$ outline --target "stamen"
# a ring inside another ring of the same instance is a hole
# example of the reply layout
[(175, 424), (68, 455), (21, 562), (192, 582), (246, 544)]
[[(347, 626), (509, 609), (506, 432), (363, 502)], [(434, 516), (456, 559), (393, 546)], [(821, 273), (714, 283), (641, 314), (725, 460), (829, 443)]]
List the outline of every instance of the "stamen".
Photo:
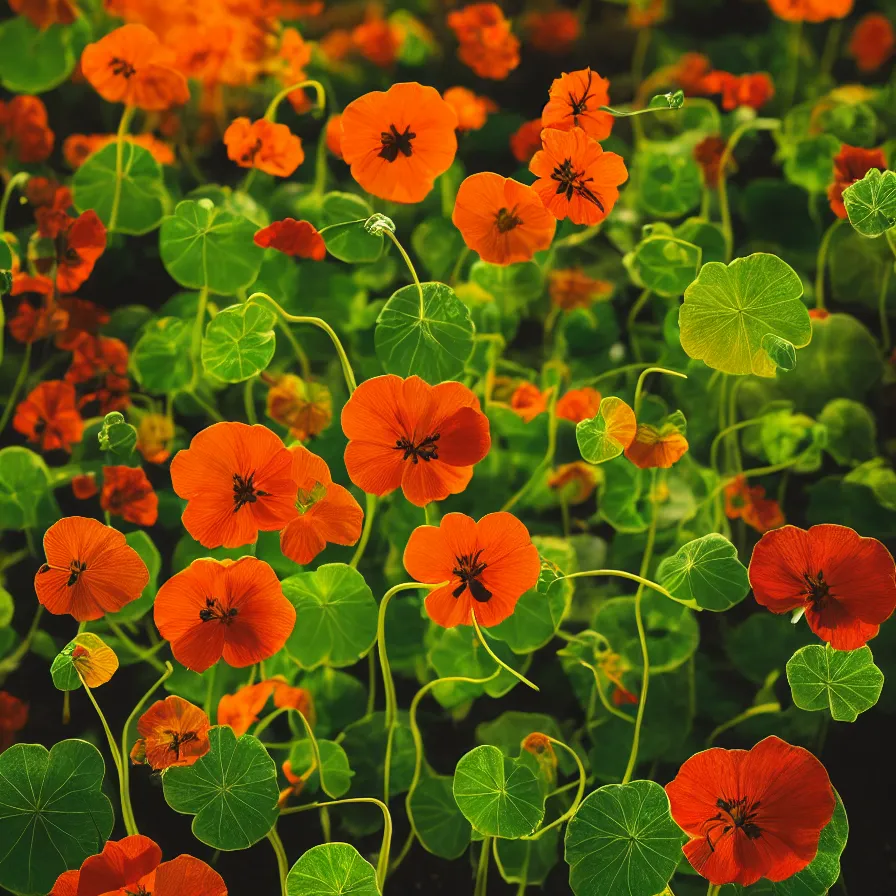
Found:
[(473, 598), (480, 603), (485, 603), (492, 597), (492, 593), (478, 580), (478, 576), (487, 568), (487, 564), (479, 560), (482, 553), (482, 548), (474, 554), (455, 557), (457, 566), (452, 570), (452, 574), (458, 576), (461, 580), (461, 584), (454, 589), (452, 594), (456, 599), (460, 597), (468, 587)]
[(395, 161), (400, 153), (406, 157), (410, 157), (413, 152), (411, 141), (418, 135), (411, 131), (409, 125), (400, 133), (393, 122), (390, 126), (390, 130), (381, 132), (381, 139), (382, 147), (378, 155), (391, 163)]
[(267, 492), (257, 489), (254, 484), (254, 471), (245, 478), (238, 474), (233, 474), (234, 509), (234, 513), (247, 504), (256, 502), (258, 497), (264, 497), (270, 495)]
[(496, 215), (496, 226), (499, 232), (503, 234), (512, 230), (516, 227), (523, 224), (523, 220), (516, 215), (516, 205), (511, 212), (505, 208), (501, 208)]
[(199, 617), (202, 622), (206, 622), (216, 620), (227, 625), (231, 624), (238, 614), (238, 608), (232, 608), (225, 610), (220, 601), (215, 598), (207, 597), (205, 607), (199, 611)]
[(72, 560), (70, 564), (70, 576), (67, 582), (67, 587), (72, 587), (77, 583), (81, 574), (87, 570), (87, 564), (77, 560)]
[(413, 464), (417, 464), (420, 459), (426, 462), (438, 459), (438, 448), (437, 443), (441, 435), (437, 433), (424, 438), (422, 441), (415, 445), (409, 438), (405, 437), (397, 440), (393, 450), (402, 450), (404, 453), (402, 460), (412, 459)]

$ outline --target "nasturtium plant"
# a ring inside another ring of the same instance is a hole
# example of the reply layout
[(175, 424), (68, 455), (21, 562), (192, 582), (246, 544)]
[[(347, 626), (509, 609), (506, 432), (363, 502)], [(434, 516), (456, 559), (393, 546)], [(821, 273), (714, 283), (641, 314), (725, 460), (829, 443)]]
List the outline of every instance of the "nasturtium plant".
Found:
[(378, 233), (372, 233), (364, 226), (366, 221), (373, 213), (371, 206), (360, 197), (352, 193), (332, 192), (322, 198), (320, 214), (323, 227), (327, 228), (323, 235), (327, 251), (336, 258), (344, 262), (355, 264), (376, 262), (383, 252), (384, 237)]
[(889, 170), (882, 172), (873, 167), (864, 177), (847, 187), (843, 193), (843, 200), (851, 225), (863, 236), (873, 238), (881, 235), (896, 225), (896, 173)]
[(726, 537), (713, 533), (694, 540), (684, 545), (673, 555), (664, 559), (657, 570), (657, 580), (678, 600), (692, 604), (695, 608), (721, 612), (726, 611), (744, 599), (750, 588), (747, 570), (739, 560), (735, 546)]
[(335, 842), (316, 846), (306, 851), (290, 869), (286, 879), (286, 896), (336, 896), (340, 894), (351, 894), (355, 896), (380, 896), (375, 870), (351, 844)]
[(672, 229), (666, 225), (658, 224), (648, 229), (632, 254), (626, 257), (626, 262), (636, 283), (662, 296), (675, 297), (680, 296), (696, 277), (701, 265), (702, 250), (697, 246), (673, 234)]
[(257, 304), (251, 303), (231, 306), (220, 311), (208, 325), (202, 340), (201, 353), (202, 365), (206, 372), (225, 382), (242, 382), (258, 374), (267, 367), (274, 355), (276, 340), (273, 328), (276, 318), (271, 310)]
[(459, 808), (453, 793), (453, 777), (441, 775), (424, 775), (410, 797), (410, 807), (421, 844), (426, 850), (444, 859), (455, 859), (464, 854), (470, 843), (472, 831), (471, 825)]
[(52, 90), (67, 80), (75, 67), (89, 31), (84, 18), (76, 18), (68, 24), (52, 24), (48, 27), (38, 25), (24, 15), (7, 19), (0, 27), (0, 79), (5, 90), (21, 94), (37, 94)]
[(154, 394), (173, 393), (185, 387), (192, 381), (193, 369), (189, 350), (192, 338), (192, 326), (179, 318), (163, 317), (147, 323), (133, 347), (130, 359), (130, 365), (135, 377), (147, 392)]

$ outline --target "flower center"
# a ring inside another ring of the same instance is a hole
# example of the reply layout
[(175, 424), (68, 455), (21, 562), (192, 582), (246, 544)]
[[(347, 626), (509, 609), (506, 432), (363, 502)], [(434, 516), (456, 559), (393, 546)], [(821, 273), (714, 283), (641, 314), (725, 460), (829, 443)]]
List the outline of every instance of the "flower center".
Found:
[(706, 841), (712, 853), (721, 839), (729, 834), (741, 831), (750, 840), (755, 840), (761, 837), (762, 831), (755, 821), (761, 802), (749, 803), (747, 796), (737, 800), (718, 799), (715, 804), (720, 811), (704, 823), (706, 830)]
[(402, 460), (412, 459), (413, 464), (417, 464), (420, 459), (427, 462), (438, 459), (438, 447), (436, 443), (441, 436), (437, 433), (425, 438), (416, 445), (407, 437), (397, 440), (394, 449), (403, 451), (404, 453)]
[(381, 132), (381, 141), (382, 147), (378, 155), (391, 163), (395, 161), (400, 153), (406, 157), (410, 157), (413, 151), (411, 142), (417, 135), (410, 130), (410, 126), (406, 126), (403, 132), (399, 133), (394, 123), (390, 125), (390, 130)]
[(169, 730), (165, 730), (165, 734), (171, 736), (171, 742), (168, 749), (175, 754), (176, 759), (180, 760), (180, 750), (183, 745), (197, 739), (198, 735), (193, 731), (182, 733)]
[(146, 890), (142, 884), (137, 885), (137, 889), (132, 891), (128, 889), (124, 891), (127, 896), (152, 896), (151, 892)]
[(270, 494), (255, 487), (254, 480), (254, 471), (245, 478), (238, 474), (233, 474), (233, 486), (234, 514), (247, 504), (255, 503), (258, 497), (264, 497)]
[(825, 582), (823, 571), (819, 571), (815, 576), (804, 572), (803, 577), (806, 583), (806, 589), (805, 593), (814, 610), (819, 611), (823, 610), (833, 596), (831, 593), (829, 583)]
[(587, 103), (592, 97), (590, 92), (593, 74), (589, 69), (585, 87), (581, 96), (578, 98), (570, 91), (568, 95), (571, 111), (574, 121), (574, 125), (578, 126), (578, 116), (584, 114), (588, 109)]
[(130, 62), (114, 56), (109, 63), (109, 67), (111, 68), (113, 75), (120, 76), (128, 79), (136, 74), (136, 69)]
[(492, 597), (492, 593), (477, 579), (487, 567), (486, 563), (480, 561), (482, 548), (474, 553), (454, 557), (457, 565), (451, 572), (460, 578), (461, 584), (456, 587), (452, 593), (457, 600), (469, 586), (471, 596), (478, 602), (485, 603)]
[(311, 490), (299, 489), (295, 506), (299, 513), (304, 514), (310, 510), (315, 504), (326, 496), (327, 490), (326, 486), (319, 482), (315, 482)]
[(509, 212), (506, 208), (501, 208), (496, 215), (496, 226), (499, 232), (503, 234), (512, 230), (516, 227), (523, 224), (523, 220), (516, 215), (516, 206)]
[(87, 570), (87, 564), (77, 560), (72, 560), (69, 568), (70, 572), (70, 576), (66, 584), (70, 587), (74, 586), (78, 581), (81, 574)]
[(602, 213), (606, 210), (597, 195), (585, 184), (594, 180), (590, 177), (584, 178), (584, 171), (574, 171), (571, 158), (566, 158), (562, 164), (554, 168), (550, 178), (558, 182), (558, 186), (556, 190), (556, 195), (566, 194), (567, 201), (571, 201), (573, 195), (577, 195), (597, 206)]
[(245, 164), (251, 164), (261, 149), (262, 149), (263, 143), (260, 138), (255, 141), (255, 143), (243, 152), (240, 157), (240, 161)]
[(207, 597), (205, 607), (199, 611), (199, 617), (202, 622), (206, 622), (216, 620), (226, 625), (230, 626), (238, 614), (238, 608), (233, 608), (225, 609), (221, 602), (215, 598)]

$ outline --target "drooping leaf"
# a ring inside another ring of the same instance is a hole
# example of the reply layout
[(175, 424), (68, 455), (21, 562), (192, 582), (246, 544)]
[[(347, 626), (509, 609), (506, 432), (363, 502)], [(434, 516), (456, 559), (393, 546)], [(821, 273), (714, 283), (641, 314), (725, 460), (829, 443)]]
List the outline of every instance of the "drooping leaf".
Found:
[(74, 204), (79, 213), (92, 208), (110, 231), (133, 235), (144, 234), (158, 227), (170, 204), (161, 167), (148, 150), (124, 139), (119, 147), (117, 143), (111, 143), (89, 156), (73, 175), (72, 186)]
[(256, 225), (246, 217), (215, 206), (209, 199), (181, 201), (174, 209), (174, 213), (163, 220), (160, 231), (160, 253), (167, 271), (181, 285), (190, 288), (206, 288), (213, 293), (232, 295), (250, 286), (258, 276), (265, 251), (253, 242)]
[(422, 283), (422, 295), (415, 284), (401, 288), (392, 295), (382, 309), (377, 319), (375, 334), (376, 353), (386, 372), (404, 377), (416, 374), (432, 385), (456, 378), (461, 374), (472, 352), (474, 327), (468, 308), (457, 297), (451, 288), (441, 283)]
[(853, 722), (863, 712), (875, 705), (883, 687), (884, 675), (874, 663), (871, 650), (867, 645), (852, 651), (835, 651), (829, 644), (821, 645), (813, 644), (799, 649), (786, 664), (786, 672), (794, 702), (800, 709), (812, 711), (828, 709), (834, 721)]
[(602, 398), (598, 413), (593, 419), (580, 421), (576, 426), (576, 439), (583, 458), (590, 463), (597, 464), (603, 463), (621, 455), (635, 437), (637, 426), (634, 412), (622, 399), (611, 396)]
[(119, 660), (113, 650), (97, 635), (91, 632), (81, 632), (55, 657), (51, 666), (51, 677), (56, 688), (63, 691), (68, 691), (80, 688), (83, 680), (89, 687), (96, 687), (108, 681), (119, 667)]
[(137, 440), (137, 432), (134, 426), (126, 422), (125, 417), (119, 412), (115, 411), (105, 415), (98, 437), (100, 450), (108, 452), (122, 459), (129, 459), (134, 451)]
[(458, 807), (475, 830), (484, 835), (513, 839), (532, 833), (544, 818), (544, 799), (538, 780), (530, 769), (515, 759), (504, 756), (496, 746), (482, 745), (465, 754), (459, 761), (455, 770), (453, 790)]
[(882, 173), (877, 168), (871, 168), (862, 179), (852, 184), (845, 189), (842, 197), (850, 222), (857, 232), (866, 237), (875, 238), (896, 225), (896, 173), (888, 170)]
[[(785, 353), (781, 343), (785, 341), (798, 349), (809, 344), (813, 332), (807, 310), (800, 300), (803, 291), (802, 282), (794, 270), (777, 256), (766, 253), (756, 253), (747, 257), (735, 259), (730, 265), (712, 262), (704, 265), (697, 279), (687, 288), (679, 316), (682, 347), (690, 357), (701, 360), (714, 369), (731, 374), (773, 377), (778, 366), (768, 352), (770, 347), (780, 359)], [(770, 335), (776, 337), (776, 342), (765, 338)]]
[[(331, 799), (338, 799), (348, 792), (353, 774), (347, 756), (341, 745), (331, 740), (317, 739), (323, 773), (324, 791)], [(310, 740), (305, 739), (295, 743), (290, 752), (289, 759), (292, 772), (297, 775), (303, 774), (314, 765), (314, 758)], [(309, 777), (305, 786), (306, 790), (313, 793), (320, 787), (320, 774), (316, 769)]]
[(201, 356), (203, 366), (206, 371), (221, 380), (233, 383), (244, 381), (266, 369), (273, 357), (276, 345), (274, 327), (276, 316), (270, 309), (254, 303), (241, 303), (223, 309), (209, 323), (202, 341)]
[(259, 740), (247, 734), (237, 738), (230, 726), (215, 726), (209, 730), (210, 750), (191, 766), (168, 768), (163, 776), (164, 796), (169, 806), (179, 813), (193, 815), (192, 832), (199, 841), (222, 851), (245, 849), (262, 839), (270, 831), (277, 819), (279, 794), (276, 765)]
[(337, 842), (318, 845), (305, 852), (291, 868), (286, 879), (286, 896), (380, 896), (374, 867), (350, 844)]
[(336, 667), (352, 665), (371, 648), (376, 638), (377, 620), (377, 604), (370, 589), (359, 572), (346, 564), (324, 564), (312, 572), (303, 572), (282, 580), (283, 593), (296, 608), (296, 626), (287, 643), (287, 651), (304, 669), (312, 669), (323, 664)]
[(453, 777), (424, 774), (413, 793), (410, 804), (415, 826), (422, 846), (429, 852), (446, 859), (456, 859), (464, 853), (469, 845), (472, 831), (471, 826), (459, 809), (453, 794)]
[(131, 353), (130, 367), (140, 385), (148, 392), (158, 394), (169, 394), (175, 392), (189, 384), (192, 374), (192, 364), (190, 358), (192, 327), (190, 323), (175, 317), (163, 317), (147, 324)]
[(663, 788), (653, 781), (640, 780), (624, 785), (605, 785), (587, 796), (568, 825), (565, 840), (565, 858), (570, 867), (570, 884), (575, 896), (654, 896), (661, 893), (670, 880), (681, 858), (681, 848), (686, 838), (671, 816), (668, 798)]
[(504, 880), (509, 883), (520, 883), (524, 878), (529, 886), (536, 887), (544, 883), (552, 869), (556, 866), (560, 859), (559, 850), (561, 830), (558, 826), (537, 839), (528, 841), (499, 839), (495, 842), (500, 862), (499, 870)]
[(750, 589), (746, 567), (739, 561), (736, 547), (724, 536), (713, 533), (691, 541), (680, 548), (674, 555), (663, 560), (657, 571), (657, 581), (678, 599), (692, 601), (701, 609), (722, 612), (742, 601)]
[(364, 227), (364, 222), (374, 212), (367, 202), (355, 194), (338, 192), (330, 192), (323, 197), (321, 205), (321, 227), (329, 228), (322, 235), (329, 253), (339, 260), (354, 264), (370, 263), (376, 261), (383, 252), (384, 237), (379, 233), (372, 233)]
[(85, 858), (99, 852), (111, 833), (114, 822), (112, 805), (101, 789), (105, 768), (102, 756), (97, 748), (83, 740), (70, 739), (59, 742), (50, 750), (36, 744), (15, 744), (0, 754), (0, 780), (2, 784), (2, 812), (0, 818), (0, 885), (18, 894), (45, 894), (52, 888), (59, 874), (67, 870), (78, 868)]

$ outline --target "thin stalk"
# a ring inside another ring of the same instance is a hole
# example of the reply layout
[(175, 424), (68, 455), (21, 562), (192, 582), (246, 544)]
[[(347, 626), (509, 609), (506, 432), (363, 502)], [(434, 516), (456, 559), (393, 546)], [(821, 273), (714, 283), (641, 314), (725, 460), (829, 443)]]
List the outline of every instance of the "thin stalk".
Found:
[(5, 187), (0, 205), (0, 234), (6, 233), (6, 215), (13, 191), (23, 185), (27, 183), (31, 176), (28, 172), (22, 171), (10, 178)]
[(108, 229), (110, 233), (115, 231), (120, 203), (123, 175), (123, 150), (130, 123), (136, 110), (136, 106), (126, 105), (122, 114), (116, 136), (116, 157), (115, 180), (112, 203), (109, 218)]
[(892, 266), (886, 265), (884, 271), (883, 280), (878, 302), (878, 307), (881, 330), (881, 343), (884, 354), (889, 354), (891, 347), (891, 334), (889, 324), (889, 320), (886, 306), (887, 302), (889, 285), (892, 272)]
[(633, 407), (636, 419), (640, 417), (640, 412), (643, 395), (644, 383), (648, 375), (652, 373), (660, 373), (679, 378), (687, 379), (687, 375), (676, 371), (661, 367), (649, 367), (642, 371), (638, 379), (635, 391)]
[(8, 397), (4, 411), (0, 420), (0, 434), (4, 430), (17, 405), (17, 400), (20, 392), (28, 375), (32, 349), (32, 344), (26, 342), (22, 362), (16, 380)]
[(785, 88), (782, 94), (783, 101), (782, 112), (782, 117), (793, 107), (799, 82), (799, 70), (802, 40), (802, 21), (796, 21), (791, 24), (787, 42), (788, 62), (788, 68)]
[(563, 742), (546, 735), (547, 739), (552, 743), (566, 750), (574, 758), (579, 774), (578, 788), (572, 803), (566, 812), (550, 823), (533, 834), (519, 838), (525, 840), (537, 840), (546, 832), (567, 822), (574, 816), (583, 799), (587, 778), (584, 767), (576, 751)]
[(278, 323), (283, 334), (292, 347), (300, 368), (302, 379), (306, 381), (310, 380), (312, 376), (310, 361), (306, 353), (286, 322), (281, 319)]
[(718, 726), (708, 735), (706, 743), (709, 747), (724, 732), (734, 727), (742, 722), (759, 715), (781, 712), (781, 705), (776, 701), (753, 706)]
[(204, 711), (209, 720), (214, 724), (212, 713), (213, 707), (214, 694), (219, 664), (215, 663), (212, 667), (208, 680), (205, 700), (204, 705)]
[(273, 828), (266, 835), (274, 851), (276, 857), (281, 891), (282, 896), (287, 896), (288, 892), (287, 890), (286, 879), (289, 872), (289, 864), (287, 855), (281, 839), (278, 833), (276, 823)]
[(327, 173), (328, 175), (326, 136), (327, 130), (325, 125), (321, 130), (318, 140), (315, 161), (315, 173), (313, 185), (311, 191), (312, 195), (320, 197), (324, 194), (326, 187)]
[(255, 377), (249, 377), (244, 384), (244, 406), (247, 422), (251, 425), (257, 424), (258, 420), (255, 408), (253, 390), (255, 381)]
[(725, 427), (718, 432), (711, 443), (710, 456), (710, 466), (717, 474), (721, 475), (718, 464), (718, 453), (721, 442), (729, 435), (740, 430), (756, 425), (763, 422), (763, 417), (758, 417), (741, 421)]
[(393, 232), (388, 228), (383, 228), (380, 232), (387, 236), (397, 248), (410, 272), (419, 294), (419, 313), (422, 320), (425, 316), (425, 307), (424, 296), (421, 283), (414, 266), (409, 256)]
[(4, 676), (16, 670), (22, 660), (27, 654), (30, 649), (33, 639), (36, 633), (45, 610), (43, 605), (39, 604), (26, 635), (16, 649), (16, 650), (0, 661), (0, 676)]
[(475, 610), (471, 608), (470, 615), (472, 623), (478, 637), (486, 652), (497, 665), (512, 675), (521, 682), (535, 691), (540, 691), (539, 687), (530, 681), (520, 673), (504, 662), (493, 652), (481, 630), (475, 615)]
[(828, 28), (824, 45), (819, 65), (818, 75), (822, 78), (826, 77), (830, 74), (837, 57), (840, 46), (843, 28), (843, 19), (837, 19), (831, 21)]
[(361, 536), (358, 542), (353, 556), (350, 562), (351, 568), (357, 568), (362, 559), (372, 533), (373, 524), (378, 504), (378, 500), (377, 496), (368, 493), (365, 497), (365, 518)]
[(141, 661), (145, 661), (152, 665), (156, 670), (161, 672), (165, 670), (167, 664), (157, 659), (155, 653), (163, 646), (165, 642), (161, 642), (153, 647), (149, 648), (144, 648), (132, 640), (123, 630), (119, 625), (109, 620), (106, 621), (110, 629), (121, 642)]
[(833, 221), (824, 234), (819, 247), (816, 264), (815, 293), (815, 307), (819, 310), (825, 310), (825, 280), (827, 263), (831, 242), (835, 233), (844, 222), (838, 217)]
[(622, 578), (639, 583), (639, 587), (646, 587), (659, 593), (671, 600), (693, 609), (699, 609), (694, 601), (687, 601), (677, 598), (659, 584), (642, 576), (622, 570), (608, 569), (598, 569), (578, 572), (559, 577), (559, 580), (608, 575)]
[(493, 838), (489, 837), (484, 837), (482, 841), (475, 881), (474, 896), (487, 896), (487, 889), (489, 862), (491, 851), (491, 842)]
[(324, 111), (326, 104), (326, 95), (322, 84), (315, 80), (302, 80), (286, 87), (276, 94), (269, 104), (264, 115), (265, 119), (272, 122), (276, 121), (276, 115), (280, 103), (292, 93), (297, 90), (308, 88), (314, 89), (316, 94), (316, 106), (314, 110), (315, 114), (319, 115)]
[(592, 671), (595, 681), (595, 689), (603, 706), (609, 713), (622, 719), (630, 724), (634, 724), (634, 718), (612, 705), (609, 701), (603, 688), (603, 684), (600, 680), (598, 668), (581, 660), (579, 664)]

